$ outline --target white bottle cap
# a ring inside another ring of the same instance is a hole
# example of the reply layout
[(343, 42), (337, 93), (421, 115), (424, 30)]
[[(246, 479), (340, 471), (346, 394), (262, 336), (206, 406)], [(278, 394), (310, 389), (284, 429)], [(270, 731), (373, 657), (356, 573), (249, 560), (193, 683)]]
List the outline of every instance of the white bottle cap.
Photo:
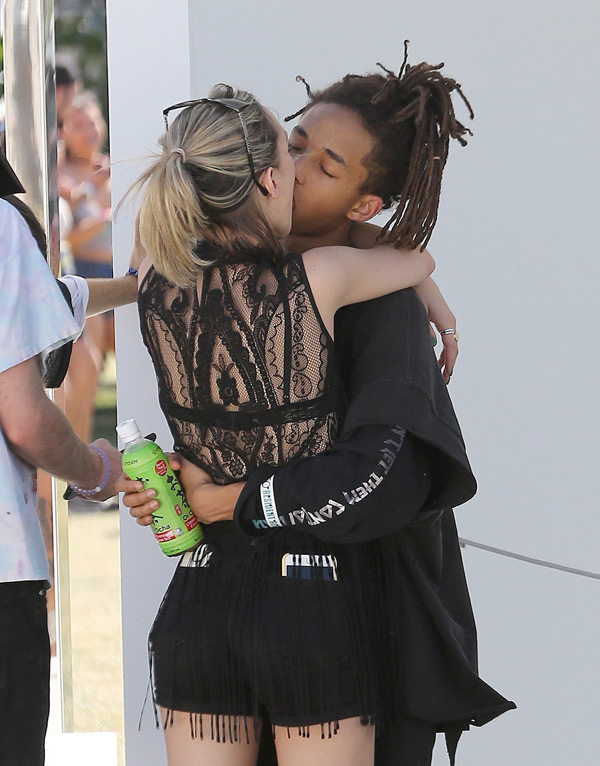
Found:
[(135, 420), (133, 419), (129, 419), (116, 426), (116, 430), (119, 437), (124, 444), (128, 444), (136, 441), (142, 438), (141, 432)]

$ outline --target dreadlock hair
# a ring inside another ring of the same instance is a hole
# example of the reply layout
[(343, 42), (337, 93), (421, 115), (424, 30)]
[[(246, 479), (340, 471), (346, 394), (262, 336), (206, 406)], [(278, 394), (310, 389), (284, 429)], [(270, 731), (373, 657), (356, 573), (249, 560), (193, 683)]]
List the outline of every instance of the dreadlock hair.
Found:
[(397, 248), (424, 249), (432, 235), (437, 219), (443, 171), (447, 160), (450, 138), (457, 139), (462, 146), (466, 145), (465, 135), (472, 132), (456, 119), (451, 94), (457, 91), (473, 119), (474, 113), (459, 84), (441, 73), (444, 63), (433, 66), (424, 62), (413, 66), (408, 65), (408, 39), (404, 43), (404, 59), (398, 75), (379, 64), (385, 75), (374, 73), (363, 75), (348, 74), (341, 80), (314, 94), (303, 78), (296, 78), (305, 84), (309, 100), (306, 106), (285, 120), (293, 119), (319, 103), (333, 103), (350, 109), (357, 114), (374, 140), (374, 148), (362, 161), (369, 174), (359, 191), (382, 197), (384, 210), (395, 206), (395, 212), (383, 228), (379, 239), (394, 243)]

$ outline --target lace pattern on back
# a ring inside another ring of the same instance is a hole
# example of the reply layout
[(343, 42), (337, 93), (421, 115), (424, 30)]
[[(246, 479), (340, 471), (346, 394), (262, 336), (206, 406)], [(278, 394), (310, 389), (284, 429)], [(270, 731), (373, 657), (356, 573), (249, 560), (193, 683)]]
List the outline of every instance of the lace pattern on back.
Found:
[(176, 450), (208, 471), (218, 484), (242, 480), (257, 466), (265, 463), (280, 465), (297, 456), (309, 456), (325, 450), (337, 434), (341, 389), (331, 340), (314, 305), (301, 257), (291, 255), (279, 264), (223, 262), (203, 271), (200, 296), (196, 288), (178, 289), (151, 268), (140, 289), (139, 306), (142, 336), (153, 360), (158, 381), (160, 402), (174, 436)]

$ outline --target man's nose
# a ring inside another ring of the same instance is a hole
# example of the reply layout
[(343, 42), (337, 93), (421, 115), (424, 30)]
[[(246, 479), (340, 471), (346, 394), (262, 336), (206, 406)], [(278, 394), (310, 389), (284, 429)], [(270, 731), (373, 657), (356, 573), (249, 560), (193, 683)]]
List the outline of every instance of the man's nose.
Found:
[(296, 183), (303, 184), (305, 179), (305, 161), (306, 157), (303, 153), (299, 153), (294, 156), (295, 170), (295, 175)]

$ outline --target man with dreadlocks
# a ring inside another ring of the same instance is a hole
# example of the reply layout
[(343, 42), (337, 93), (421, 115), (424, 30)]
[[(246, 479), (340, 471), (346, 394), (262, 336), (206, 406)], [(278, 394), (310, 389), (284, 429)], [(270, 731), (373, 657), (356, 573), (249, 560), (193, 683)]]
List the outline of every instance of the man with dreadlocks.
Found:
[[(452, 508), (469, 500), (476, 487), (452, 405), (432, 352), (425, 310), (412, 289), (346, 308), (336, 316), (335, 339), (349, 401), (342, 438), (329, 453), (277, 470), (264, 467), (248, 480), (234, 514), (240, 527), (253, 535), (266, 525), (265, 510), (272, 502), (282, 524), (293, 524), (311, 534), (336, 542), (379, 540), (388, 610), (389, 657), (397, 656), (399, 664), (385, 663), (384, 695), (393, 712), (384, 714), (383, 735), (376, 739), (376, 764), (429, 765), (436, 731), (445, 731), (452, 763), (460, 732), (471, 724), (481, 725), (514, 706), (478, 677), (476, 633)], [(301, 252), (313, 245), (368, 243), (368, 234), (352, 224), (367, 221), (382, 209), (395, 209), (379, 236), (409, 249), (427, 245), (437, 219), (442, 177), (451, 137), (464, 146), (469, 130), (456, 119), (451, 94), (456, 91), (474, 115), (458, 84), (441, 73), (442, 66), (408, 65), (406, 54), (399, 74), (350, 75), (310, 97), (290, 138), (290, 151), (297, 160), (291, 250)], [(442, 324), (444, 377), (449, 382), (457, 350), (455, 322)], [(402, 443), (391, 470), (386, 468), (387, 451)]]
[[(278, 534), (274, 528), (293, 526), (326, 541), (365, 544), (378, 571), (378, 592), (371, 595), (385, 618), (379, 625), (386, 653), (381, 669), (381, 734), (376, 741), (376, 764), (430, 765), (436, 732), (444, 731), (452, 764), (460, 734), (472, 724), (481, 725), (515, 706), (478, 678), (476, 633), (452, 508), (471, 499), (476, 487), (447, 388), (458, 349), (454, 318), (449, 314), (434, 320), (442, 334), (441, 374), (432, 350), (425, 308), (413, 290), (407, 290), (342, 309), (336, 316), (335, 342), (349, 401), (342, 435), (327, 454), (293, 462), (278, 470), (266, 465), (252, 473), (246, 483), (223, 487), (206, 483), (209, 477), (182, 460), (182, 476), (191, 506), (202, 521), (210, 523), (228, 507), (239, 529), (252, 536)], [(442, 177), (451, 137), (464, 144), (469, 130), (456, 119), (450, 94), (456, 91), (474, 116), (459, 84), (441, 74), (442, 65), (407, 65), (407, 46), (400, 74), (348, 75), (319, 93), (308, 91), (309, 103), (292, 118), (302, 115), (290, 138), (290, 150), (296, 161), (295, 207), (288, 250), (298, 252), (325, 245), (373, 246), (376, 235), (401, 247), (423, 248), (430, 239), (437, 217)], [(125, 495), (125, 502), (143, 524), (156, 506), (146, 492)], [(395, 210), (382, 232), (364, 223), (385, 208)]]

